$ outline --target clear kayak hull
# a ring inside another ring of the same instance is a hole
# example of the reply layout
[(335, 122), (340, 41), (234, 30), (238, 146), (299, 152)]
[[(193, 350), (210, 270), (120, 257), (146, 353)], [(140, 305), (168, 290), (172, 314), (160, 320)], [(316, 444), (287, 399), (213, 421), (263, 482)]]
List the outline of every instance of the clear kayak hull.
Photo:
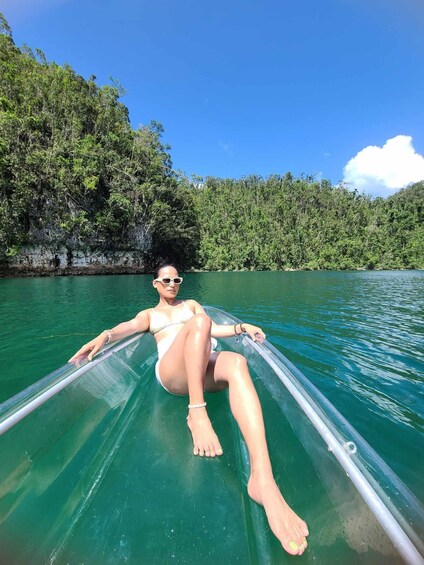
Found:
[[(78, 368), (66, 366), (3, 404), (0, 410), (2, 464), (0, 470), (0, 561), (10, 564), (67, 563), (73, 564), (160, 563), (279, 563), (290, 560), (269, 530), (262, 508), (250, 500), (246, 493), (249, 468), (246, 447), (229, 411), (226, 392), (208, 396), (208, 410), (224, 449), (224, 457), (212, 459), (193, 457), (189, 431), (186, 426), (187, 398), (168, 395), (153, 377), (157, 351), (152, 337), (144, 333), (112, 347), (92, 361)], [(289, 502), (310, 526), (309, 548), (299, 560), (306, 563), (423, 563), (424, 512), (421, 505), (377, 455), (306, 378), (269, 344), (256, 344), (247, 338), (219, 340), (219, 347), (246, 355), (263, 408), (275, 477)], [(233, 324), (237, 319), (215, 308), (206, 309), (216, 322)]]

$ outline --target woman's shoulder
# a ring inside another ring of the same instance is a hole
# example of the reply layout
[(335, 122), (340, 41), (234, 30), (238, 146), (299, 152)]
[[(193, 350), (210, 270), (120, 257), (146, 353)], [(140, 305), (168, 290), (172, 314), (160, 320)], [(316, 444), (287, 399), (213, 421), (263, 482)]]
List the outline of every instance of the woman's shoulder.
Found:
[(197, 300), (191, 299), (187, 299), (183, 301), (188, 307), (196, 313), (196, 310), (203, 310), (201, 304), (196, 301)]
[(151, 313), (152, 308), (148, 308), (141, 311), (137, 314), (131, 322), (136, 331), (140, 331), (142, 332), (148, 330), (150, 326), (151, 320), (150, 311)]
[(140, 315), (144, 314), (149, 313), (155, 308), (151, 307), (148, 307), (150, 308), (146, 308), (138, 312), (137, 316)]
[(148, 308), (138, 312), (138, 313), (135, 317), (138, 319), (145, 319), (150, 320), (152, 314), (154, 310), (154, 308)]

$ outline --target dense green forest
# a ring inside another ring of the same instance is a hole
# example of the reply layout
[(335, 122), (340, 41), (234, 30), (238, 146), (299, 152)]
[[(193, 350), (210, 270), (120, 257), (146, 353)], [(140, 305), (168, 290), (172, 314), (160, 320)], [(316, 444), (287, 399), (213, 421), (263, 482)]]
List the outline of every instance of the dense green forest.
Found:
[(332, 187), (328, 181), (316, 181), (312, 178), (294, 178), (288, 173), (283, 176), (271, 176), (266, 179), (251, 177), (239, 180), (208, 179), (196, 198), (201, 233), (199, 249), (199, 262), (207, 269), (295, 269), (424, 268), (424, 182), (418, 183), (386, 199), (374, 199), (340, 187)]
[(163, 255), (175, 255), (185, 264), (193, 262), (199, 237), (192, 193), (178, 183), (173, 172), (168, 148), (161, 143), (162, 127), (157, 122), (135, 130), (131, 129), (127, 108), (119, 101), (120, 87), (113, 85), (98, 87), (93, 76), (86, 81), (69, 67), (47, 62), (41, 51), (15, 47), (7, 22), (3, 18), (0, 45), (0, 253), (3, 258), (19, 252), (23, 244), (64, 246), (70, 249), (85, 248), (139, 249), (148, 260)]
[(234, 179), (207, 178), (193, 182), (173, 171), (169, 147), (162, 142), (163, 127), (155, 122), (135, 130), (131, 126), (127, 109), (120, 99), (123, 89), (115, 83), (99, 87), (93, 76), (87, 80), (76, 74), (71, 67), (48, 62), (41, 51), (15, 45), (7, 22), (1, 17), (0, 52), (0, 260), (4, 265), (26, 245), (44, 246), (54, 250), (64, 246), (71, 253), (77, 250), (134, 250), (140, 253), (147, 268), (162, 258), (173, 257), (183, 268), (224, 269), (293, 269), (424, 268), (424, 182), (417, 183), (386, 199), (373, 199), (354, 191), (306, 176), (295, 178), (290, 174)]

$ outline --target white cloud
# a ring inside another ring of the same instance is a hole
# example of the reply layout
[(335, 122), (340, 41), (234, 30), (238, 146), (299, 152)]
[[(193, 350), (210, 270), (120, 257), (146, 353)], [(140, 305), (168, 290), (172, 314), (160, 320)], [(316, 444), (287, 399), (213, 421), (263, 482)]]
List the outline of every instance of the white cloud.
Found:
[(344, 169), (344, 182), (349, 184), (352, 188), (376, 196), (388, 196), (412, 183), (424, 180), (424, 157), (416, 152), (412, 144), (412, 136), (399, 135), (386, 141), (383, 147), (373, 146), (367, 146), (348, 162)]

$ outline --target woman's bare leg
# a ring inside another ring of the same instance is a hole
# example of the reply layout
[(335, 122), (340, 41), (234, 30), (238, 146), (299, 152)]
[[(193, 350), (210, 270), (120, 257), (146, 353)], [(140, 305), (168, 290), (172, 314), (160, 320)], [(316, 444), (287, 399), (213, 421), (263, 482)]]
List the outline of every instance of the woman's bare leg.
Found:
[[(249, 452), (251, 472), (248, 484), (248, 493), (251, 498), (264, 507), (271, 529), (287, 552), (294, 555), (303, 553), (307, 546), (306, 539), (308, 532), (305, 522), (293, 512), (284, 499), (274, 479), (267, 446), (261, 406), (250, 376), (245, 358), (235, 353), (225, 352), (210, 355), (210, 319), (206, 316), (201, 314), (195, 316), (183, 327), (162, 359), (160, 365), (161, 377), (166, 387), (173, 392), (189, 395), (191, 405), (203, 403), (203, 390), (214, 392), (229, 387), (230, 407), (245, 440)], [(209, 420), (205, 408), (189, 410), (188, 425), (193, 436), (194, 454), (212, 456), (222, 454), (222, 448)]]
[(205, 384), (207, 390), (214, 390), (214, 384), (221, 388), (223, 382), (228, 383), (230, 404), (231, 410), (240, 428), (249, 452), (251, 473), (248, 484), (248, 493), (251, 498), (264, 507), (270, 527), (287, 552), (294, 555), (303, 553), (307, 546), (306, 539), (308, 532), (306, 524), (287, 504), (274, 480), (266, 439), (262, 411), (258, 397), (250, 376), (245, 358), (240, 355), (229, 352), (220, 352), (210, 364)]
[[(206, 314), (197, 314), (187, 322), (176, 337), (170, 348), (160, 362), (160, 372), (163, 383), (172, 392), (189, 393), (189, 404), (198, 405), (204, 403), (204, 384), (206, 372), (210, 358), (211, 347), (210, 342), (211, 320)], [(197, 408), (189, 410), (187, 422), (193, 438), (193, 455), (208, 456), (222, 455), (223, 451), (220, 443), (214, 431), (207, 413), (206, 408)], [(225, 388), (226, 384), (221, 384), (218, 388)]]

